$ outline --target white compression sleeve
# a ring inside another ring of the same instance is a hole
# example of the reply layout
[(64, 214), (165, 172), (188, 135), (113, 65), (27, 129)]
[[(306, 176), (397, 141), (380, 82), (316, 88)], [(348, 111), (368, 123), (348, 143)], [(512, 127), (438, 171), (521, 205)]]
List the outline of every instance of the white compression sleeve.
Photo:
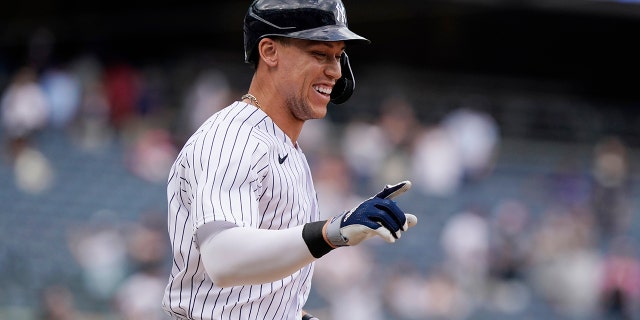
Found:
[(293, 228), (281, 230), (269, 230), (238, 227), (229, 228), (212, 234), (201, 241), (200, 248), (203, 264), (207, 273), (217, 286), (223, 287), (241, 285), (267, 283), (281, 279), (295, 272), (315, 260), (302, 237), (303, 225)]

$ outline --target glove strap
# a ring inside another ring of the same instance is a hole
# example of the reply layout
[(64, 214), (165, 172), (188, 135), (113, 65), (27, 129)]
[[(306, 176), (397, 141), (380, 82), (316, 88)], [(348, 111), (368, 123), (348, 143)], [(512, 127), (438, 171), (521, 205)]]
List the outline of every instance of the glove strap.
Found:
[(340, 231), (342, 219), (344, 218), (345, 214), (341, 214), (332, 218), (327, 224), (326, 233), (327, 238), (330, 243), (335, 247), (348, 246), (347, 239), (343, 237)]
[(329, 252), (334, 249), (324, 238), (323, 230), (326, 220), (324, 220), (305, 224), (302, 231), (302, 236), (310, 252), (314, 258), (319, 258), (323, 256)]

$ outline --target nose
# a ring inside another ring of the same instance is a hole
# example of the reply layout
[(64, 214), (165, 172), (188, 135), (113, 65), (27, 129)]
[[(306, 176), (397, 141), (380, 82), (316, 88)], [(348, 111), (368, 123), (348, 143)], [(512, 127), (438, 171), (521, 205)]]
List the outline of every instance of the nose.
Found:
[(341, 78), (342, 74), (341, 71), (341, 67), (340, 58), (336, 59), (331, 59), (331, 61), (326, 69), (326, 75), (332, 79), (338, 80), (337, 79)]

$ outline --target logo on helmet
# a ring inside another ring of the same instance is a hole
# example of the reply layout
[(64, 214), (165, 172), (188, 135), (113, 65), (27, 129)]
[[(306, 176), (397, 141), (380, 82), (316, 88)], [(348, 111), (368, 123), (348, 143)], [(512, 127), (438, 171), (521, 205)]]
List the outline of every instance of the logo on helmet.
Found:
[(336, 4), (335, 17), (338, 23), (341, 24), (346, 25), (347, 23), (346, 11), (344, 6), (342, 2), (337, 0)]

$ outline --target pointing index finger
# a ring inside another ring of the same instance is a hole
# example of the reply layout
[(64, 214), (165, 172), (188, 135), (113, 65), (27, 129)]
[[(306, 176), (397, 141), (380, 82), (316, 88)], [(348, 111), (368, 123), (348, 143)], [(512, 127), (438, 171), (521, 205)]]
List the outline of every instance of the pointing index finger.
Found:
[(405, 192), (409, 189), (411, 188), (411, 182), (407, 180), (401, 182), (394, 185), (388, 185), (380, 192), (376, 195), (376, 197), (384, 199), (392, 199), (401, 194)]

